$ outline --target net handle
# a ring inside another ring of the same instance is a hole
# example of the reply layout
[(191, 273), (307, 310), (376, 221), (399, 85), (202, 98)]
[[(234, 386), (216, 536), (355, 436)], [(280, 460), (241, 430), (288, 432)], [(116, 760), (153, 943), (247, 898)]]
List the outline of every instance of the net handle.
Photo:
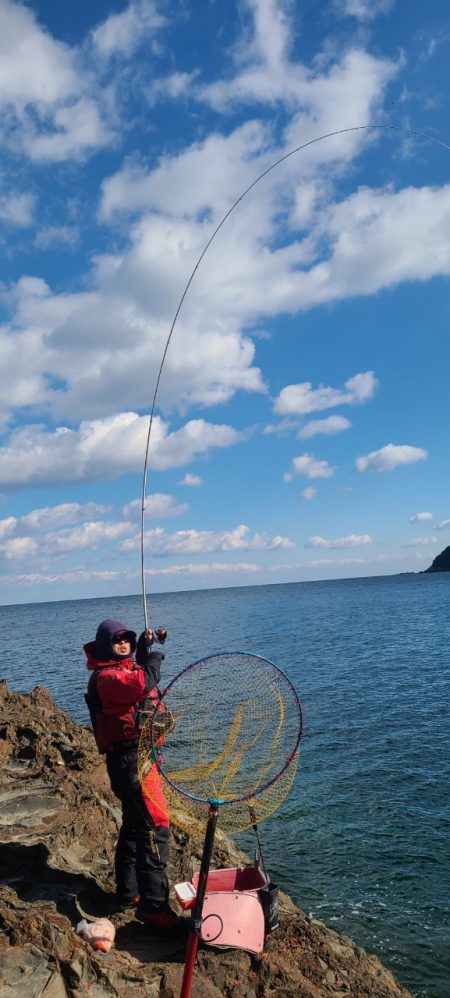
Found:
[(211, 800), (209, 808), (208, 819), (205, 834), (203, 850), (192, 920), (192, 926), (189, 936), (182, 983), (180, 994), (180, 998), (190, 998), (195, 961), (201, 932), (203, 907), (214, 842), (219, 810), (219, 802)]

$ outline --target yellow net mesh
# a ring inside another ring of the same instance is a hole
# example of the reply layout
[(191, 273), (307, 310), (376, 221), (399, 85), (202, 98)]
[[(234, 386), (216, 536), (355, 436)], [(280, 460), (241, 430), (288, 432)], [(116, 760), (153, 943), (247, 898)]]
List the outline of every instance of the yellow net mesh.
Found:
[(138, 773), (145, 795), (155, 794), (147, 775), (156, 758), (164, 780), (164, 791), (172, 823), (190, 833), (205, 829), (205, 803), (211, 800), (220, 800), (220, 828), (229, 833), (240, 831), (267, 817), (277, 809), (289, 791), (296, 773), (299, 755), (298, 748), (301, 731), (301, 709), (295, 690), (282, 672), (265, 659), (242, 652), (227, 652), (195, 663), (176, 677), (164, 693), (164, 704), (174, 717), (174, 726), (162, 745), (157, 728), (157, 715), (148, 718), (141, 733), (138, 758)]

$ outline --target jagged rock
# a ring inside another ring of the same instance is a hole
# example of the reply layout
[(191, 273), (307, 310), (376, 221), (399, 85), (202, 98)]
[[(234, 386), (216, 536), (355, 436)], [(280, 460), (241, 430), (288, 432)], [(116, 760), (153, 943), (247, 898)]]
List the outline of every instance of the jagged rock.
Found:
[(450, 546), (448, 546), (434, 559), (431, 566), (424, 571), (428, 573), (435, 572), (441, 572), (450, 571)]
[[(149, 928), (135, 921), (131, 913), (111, 916), (116, 928), (116, 944), (109, 954), (97, 953), (75, 932), (80, 916), (75, 904), (76, 896), (87, 910), (109, 914), (114, 891), (112, 860), (121, 812), (109, 787), (104, 761), (98, 754), (91, 732), (61, 711), (43, 686), (26, 695), (10, 692), (5, 682), (0, 682), (0, 878), (0, 996), (7, 998), (103, 998), (178, 998), (182, 976), (186, 941), (185, 934), (166, 938), (153, 934)], [(279, 930), (269, 937), (261, 961), (239, 950), (216, 951), (205, 947), (198, 954), (191, 998), (354, 998), (412, 998), (377, 959), (298, 909), (287, 896), (281, 895)], [(199, 861), (203, 844), (172, 828), (169, 876), (172, 883), (188, 878), (192, 859)], [(217, 867), (239, 865), (243, 856), (219, 830), (212, 863)]]

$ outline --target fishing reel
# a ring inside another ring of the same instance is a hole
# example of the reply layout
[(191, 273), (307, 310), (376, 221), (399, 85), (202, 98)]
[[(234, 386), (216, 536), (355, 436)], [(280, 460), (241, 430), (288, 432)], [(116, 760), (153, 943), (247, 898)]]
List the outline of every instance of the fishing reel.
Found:
[(155, 629), (151, 629), (153, 635), (152, 642), (155, 641), (158, 643), (163, 645), (165, 642), (168, 634), (167, 630), (162, 628)]

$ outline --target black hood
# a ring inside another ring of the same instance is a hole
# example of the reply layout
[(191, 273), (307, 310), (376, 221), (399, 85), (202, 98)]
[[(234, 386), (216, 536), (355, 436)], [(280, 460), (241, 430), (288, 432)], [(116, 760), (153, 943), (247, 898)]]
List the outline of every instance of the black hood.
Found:
[(107, 619), (101, 622), (97, 630), (95, 644), (95, 650), (94, 654), (98, 661), (106, 662), (119, 657), (113, 653), (112, 638), (119, 632), (126, 632), (127, 639), (130, 641), (131, 653), (134, 653), (136, 646), (136, 633), (128, 628), (118, 620)]

